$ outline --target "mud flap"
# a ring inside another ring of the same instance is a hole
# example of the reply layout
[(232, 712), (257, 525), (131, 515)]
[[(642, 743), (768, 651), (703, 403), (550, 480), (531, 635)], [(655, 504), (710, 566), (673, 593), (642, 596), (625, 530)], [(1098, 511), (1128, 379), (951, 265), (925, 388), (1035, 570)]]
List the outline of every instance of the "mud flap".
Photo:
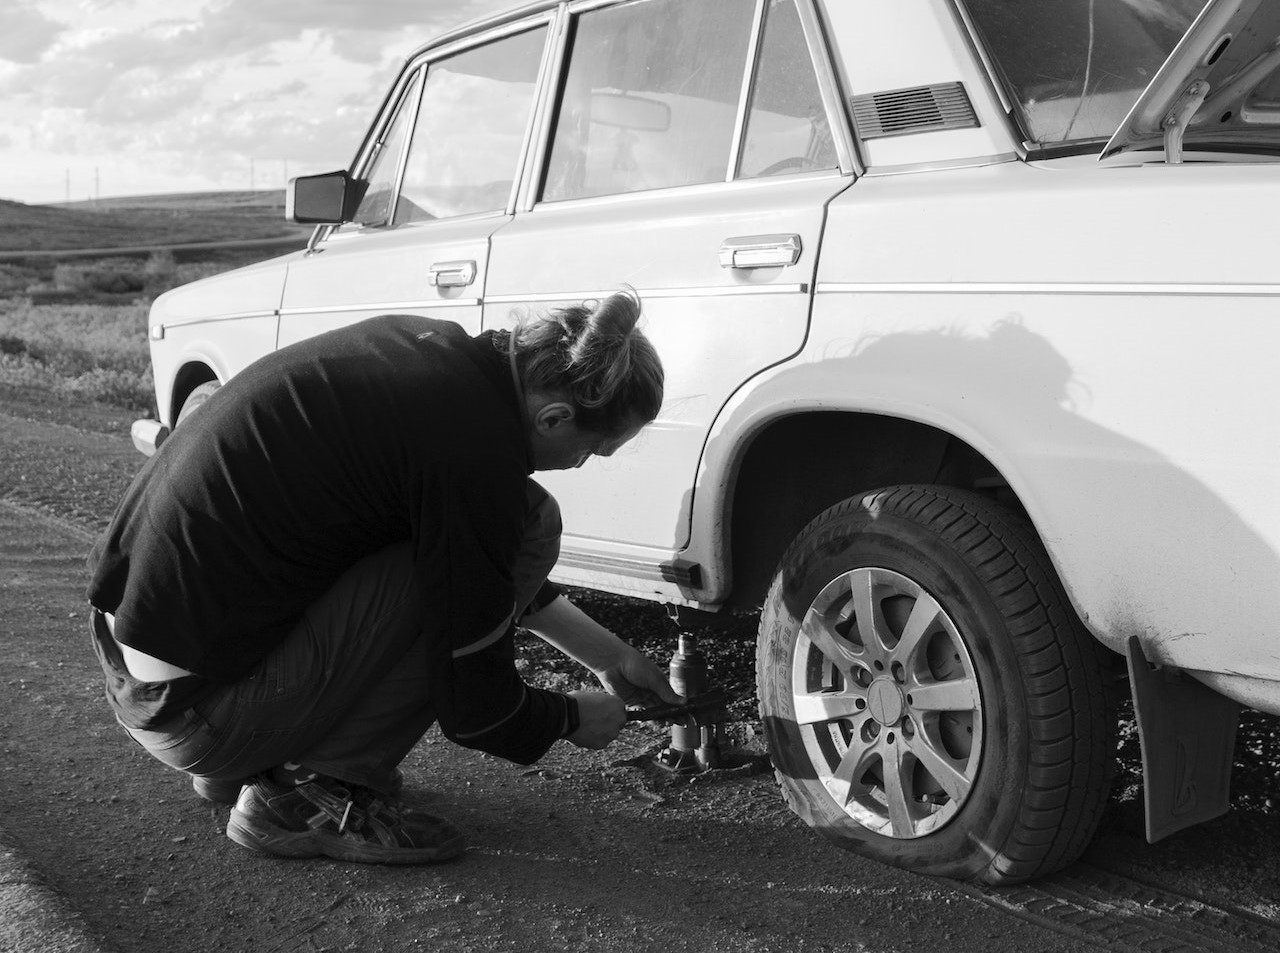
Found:
[(1128, 666), (1142, 752), (1147, 842), (1153, 843), (1178, 831), (1226, 813), (1229, 807), (1229, 791), (1235, 739), (1239, 716), (1239, 704), (1215, 692), (1178, 669), (1154, 666), (1147, 661), (1137, 637), (1128, 639)]

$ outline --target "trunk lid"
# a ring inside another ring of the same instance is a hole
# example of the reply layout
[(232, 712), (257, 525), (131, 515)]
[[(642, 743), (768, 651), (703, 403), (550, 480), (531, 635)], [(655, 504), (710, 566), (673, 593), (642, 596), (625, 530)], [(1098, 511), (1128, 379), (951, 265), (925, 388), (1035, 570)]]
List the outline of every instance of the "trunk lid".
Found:
[(1181, 162), (1183, 149), (1270, 153), (1280, 153), (1280, 3), (1272, 0), (1209, 0), (1127, 115), (1102, 152), (1100, 159), (1122, 152), (1164, 148), (1168, 162)]

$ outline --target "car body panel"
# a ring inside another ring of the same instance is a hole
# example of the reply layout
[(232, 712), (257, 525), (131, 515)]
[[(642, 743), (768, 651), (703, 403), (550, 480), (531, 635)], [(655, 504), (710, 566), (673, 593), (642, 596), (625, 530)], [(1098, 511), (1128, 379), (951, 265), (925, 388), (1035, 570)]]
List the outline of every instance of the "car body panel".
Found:
[[(1280, 225), (1246, 222), (1250, 206), (1280, 203), (1280, 180), (1271, 166), (1166, 166), (1108, 169), (1066, 161), (935, 173), (926, 183), (867, 178), (832, 205), (814, 309), (813, 342), (825, 342), (803, 385), (827, 377), (845, 392), (843, 407), (926, 421), (969, 442), (996, 464), (1034, 520), (1073, 602), (1095, 634), (1119, 651), (1128, 635), (1140, 634), (1149, 659), (1191, 669), (1225, 668), (1251, 676), (1277, 671), (1268, 600), (1210, 598), (1204, 589), (1274, 594), (1280, 584), (1280, 501), (1273, 488), (1280, 465), (1280, 388), (1270, 366), (1280, 340), (1271, 249), (1280, 237)], [(1236, 227), (1221, 229), (1212, 246), (1184, 242), (1178, 222), (1224, 219), (1223, 206), (1236, 207)], [(1124, 230), (1094, 228), (1101, 207), (1112, 221), (1142, 221), (1152, 226), (1148, 241), (1136, 242)], [(870, 249), (856, 239), (866, 233), (886, 237)], [(1076, 247), (1081, 235), (1090, 236), (1087, 256)], [(835, 352), (849, 355), (825, 369)]]
[[(873, 26), (868, 27), (868, 6), (862, 3), (826, 2), (821, 5), (835, 65), (847, 96), (926, 86), (941, 82), (961, 82), (977, 115), (977, 127), (862, 140), (858, 145), (865, 166), (887, 168), (945, 164), (999, 156), (1012, 157), (1019, 145), (1009, 129), (1000, 100), (963, 29), (956, 7), (945, 0), (913, 0), (883, 5), (872, 13)], [(910, 55), (905, 55), (899, 37), (910, 36)]]
[[(836, 173), (706, 187), (696, 195), (682, 189), (540, 207), (494, 235), (485, 326), (506, 326), (522, 313), (599, 296), (626, 284), (636, 288), (644, 304), (645, 331), (663, 356), (667, 396), (659, 419), (634, 443), (609, 458), (589, 461), (581, 471), (540, 477), (559, 500), (569, 529), (562, 549), (588, 568), (603, 555), (616, 543), (671, 553), (687, 543), (692, 498), (689, 492), (710, 424), (730, 395), (753, 374), (798, 352), (807, 333), (809, 303), (825, 203), (851, 180)], [(740, 269), (722, 267), (718, 253), (727, 239), (766, 233), (798, 235), (802, 251), (794, 266)], [(606, 495), (583, 498), (575, 489), (585, 479), (599, 485)], [(635, 569), (661, 576), (653, 564)]]
[[(391, 312), (428, 315), (455, 321), (473, 335), (480, 331), (481, 303), (487, 272), (489, 234), (508, 220), (503, 214), (464, 217), (423, 226), (410, 225), (333, 235), (317, 244), (314, 251), (290, 263), (281, 307), (279, 347), (357, 320)], [(473, 266), (469, 283), (457, 286), (433, 284), (433, 268), (452, 263)]]
[(219, 380), (225, 380), (276, 346), (278, 314), (288, 265), (302, 254), (295, 253), (183, 285), (156, 298), (150, 311), (148, 326), (158, 405), (163, 422), (171, 427), (178, 408), (173, 406), (173, 385), (183, 367), (197, 365), (208, 367)]
[[(868, 415), (925, 425), (981, 453), (1029, 514), (1078, 613), (1097, 638), (1118, 651), (1136, 634), (1149, 660), (1194, 671), (1245, 702), (1280, 711), (1280, 662), (1273, 605), (1280, 586), (1280, 389), (1267, 367), (1280, 342), (1274, 250), (1280, 237), (1280, 152), (1261, 120), (1249, 137), (1254, 156), (1210, 151), (1188, 131), (1186, 163), (1169, 164), (1155, 147), (1167, 98), (1133, 109), (1133, 151), (1097, 161), (1104, 140), (1063, 144), (1058, 159), (1022, 136), (1015, 98), (961, 4), (943, 0), (800, 0), (800, 14), (836, 139), (837, 169), (736, 182), (729, 167), (723, 181), (558, 202), (540, 202), (572, 16), (610, 5), (535, 3), (449, 34), (415, 53), (409, 64), (536, 24), (550, 25), (539, 91), (511, 197), (503, 212), (382, 228), (322, 229), (312, 250), (177, 290), (157, 300), (152, 317), (157, 394), (164, 416), (183, 367), (204, 366), (223, 380), (271, 348), (388, 309), (456, 319), (469, 331), (509, 327), (519, 316), (633, 286), (644, 300), (645, 326), (668, 368), (668, 399), (656, 424), (618, 455), (545, 480), (560, 500), (567, 525), (560, 581), (708, 609), (732, 603), (735, 584), (731, 532), (740, 470), (756, 437), (779, 422), (809, 413)], [(862, 135), (852, 119), (857, 98), (939, 85), (961, 89), (974, 121), (952, 129), (917, 127), (895, 135)], [(726, 238), (798, 235), (796, 263), (757, 269), (725, 268), (719, 256)], [(432, 265), (474, 261), (474, 280), (458, 289), (430, 285)], [(1264, 10), (1253, 0), (1218, 0), (1200, 21)], [(1274, 55), (1255, 29), (1247, 59)], [(358, 174), (380, 132), (374, 125), (352, 171)], [(1150, 89), (1178, 90), (1166, 71)]]

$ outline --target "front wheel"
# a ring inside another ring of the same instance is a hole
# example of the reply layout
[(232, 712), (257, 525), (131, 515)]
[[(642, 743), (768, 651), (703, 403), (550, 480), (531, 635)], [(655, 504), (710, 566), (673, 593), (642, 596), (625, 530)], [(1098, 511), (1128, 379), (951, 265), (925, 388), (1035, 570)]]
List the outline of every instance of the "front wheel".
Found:
[(1116, 726), (1106, 653), (1080, 625), (1039, 541), (1026, 523), (1010, 511), (978, 495), (940, 487), (902, 485), (847, 500), (822, 513), (792, 542), (774, 578), (761, 620), (757, 664), (761, 714), (780, 783), (791, 808), (820, 833), (859, 854), (919, 872), (996, 884), (1020, 882), (1065, 867), (1081, 853), (1093, 835), (1108, 795)]
[(185, 400), (174, 423), (175, 428), (179, 425), (200, 407), (215, 393), (220, 389), (221, 385), (218, 380), (211, 380), (200, 384), (192, 390)]

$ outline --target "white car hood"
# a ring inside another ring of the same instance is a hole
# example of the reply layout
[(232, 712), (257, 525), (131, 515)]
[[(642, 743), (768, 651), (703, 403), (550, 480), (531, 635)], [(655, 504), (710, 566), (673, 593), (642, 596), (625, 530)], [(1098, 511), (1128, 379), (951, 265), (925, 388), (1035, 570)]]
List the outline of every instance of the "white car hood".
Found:
[(1210, 0), (1156, 74), (1105, 147), (1100, 158), (1127, 151), (1165, 147), (1168, 161), (1180, 161), (1182, 148), (1280, 152), (1280, 28), (1280, 3), (1275, 0)]

